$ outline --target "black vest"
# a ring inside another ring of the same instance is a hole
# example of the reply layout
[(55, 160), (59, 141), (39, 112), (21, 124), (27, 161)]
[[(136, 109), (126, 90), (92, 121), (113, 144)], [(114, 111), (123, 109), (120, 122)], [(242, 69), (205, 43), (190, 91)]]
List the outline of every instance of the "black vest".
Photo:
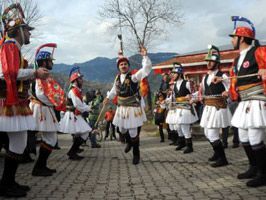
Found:
[(179, 97), (183, 97), (191, 93), (190, 92), (186, 87), (186, 85), (187, 81), (185, 80), (183, 80), (180, 86), (180, 89), (178, 90), (176, 85), (175, 83), (174, 90), (175, 94), (175, 98)]
[[(212, 83), (209, 85), (207, 84), (207, 80), (209, 75), (208, 73), (205, 77), (204, 82), (204, 86), (205, 90), (204, 94), (207, 95), (218, 95), (225, 91), (225, 88), (222, 82), (220, 82), (216, 84)], [(220, 71), (219, 70), (216, 74), (216, 76), (221, 77), (222, 77), (223, 73)]]
[(132, 76), (131, 72), (129, 72), (126, 76), (124, 81), (125, 82), (121, 83), (120, 78), (121, 75), (120, 74), (117, 76), (115, 86), (116, 84), (116, 94), (121, 97), (128, 97), (133, 96), (137, 94), (139, 97), (139, 86), (138, 82), (136, 83), (133, 82), (131, 78)]
[[(252, 47), (247, 53), (244, 59), (239, 71), (238, 72), (237, 66), (234, 66), (235, 74), (238, 76), (245, 75), (249, 74), (258, 73), (258, 65), (256, 61), (255, 56), (256, 47)], [(261, 82), (261, 79), (256, 76), (251, 76), (253, 77), (250, 77), (238, 79), (237, 80), (236, 86), (240, 86), (250, 84), (257, 83)], [(237, 65), (239, 58), (239, 57), (234, 61), (235, 65)], [(245, 68), (244, 66), (249, 66)]]

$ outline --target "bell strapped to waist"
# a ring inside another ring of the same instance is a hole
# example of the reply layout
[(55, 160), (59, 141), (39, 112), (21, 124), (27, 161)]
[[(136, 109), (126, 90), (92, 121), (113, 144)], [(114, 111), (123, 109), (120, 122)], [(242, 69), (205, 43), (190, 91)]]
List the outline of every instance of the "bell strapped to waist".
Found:
[(217, 109), (226, 108), (227, 106), (227, 102), (225, 98), (223, 97), (216, 97), (214, 98), (205, 98), (204, 100), (204, 104), (209, 106), (213, 106), (217, 108)]
[(238, 88), (241, 100), (242, 101), (253, 100), (257, 100), (266, 101), (266, 96), (263, 94), (264, 90), (263, 86), (260, 82), (260, 84), (251, 84), (242, 86)]
[(118, 96), (118, 105), (121, 106), (125, 106), (136, 107), (140, 106), (140, 102), (137, 96), (133, 95), (135, 96), (124, 97)]

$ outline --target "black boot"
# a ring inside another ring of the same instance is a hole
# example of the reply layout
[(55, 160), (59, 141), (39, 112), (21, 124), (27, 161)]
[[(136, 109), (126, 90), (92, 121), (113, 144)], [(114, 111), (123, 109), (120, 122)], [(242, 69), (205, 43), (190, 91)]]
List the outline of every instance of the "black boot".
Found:
[(227, 148), (228, 148), (228, 139), (229, 131), (229, 127), (225, 127), (227, 128), (222, 128), (222, 141), (224, 149)]
[(226, 158), (223, 145), (221, 141), (219, 140), (218, 140), (214, 142), (213, 143), (215, 151), (217, 154), (219, 158), (217, 159), (215, 163), (211, 164), (212, 167), (217, 168), (215, 167), (220, 167), (228, 165), (228, 162)]
[(132, 146), (132, 143), (131, 138), (128, 132), (125, 134), (124, 133), (126, 144), (126, 148), (125, 146), (124, 152), (127, 153), (131, 150)]
[(182, 152), (185, 154), (193, 152), (193, 147), (192, 138), (188, 138), (187, 140), (186, 138), (186, 147), (184, 151)]
[(137, 138), (132, 139), (133, 153), (133, 159), (132, 163), (135, 165), (139, 164), (140, 158), (139, 142), (139, 136), (135, 137)]
[(73, 143), (70, 149), (67, 154), (68, 155), (70, 160), (81, 160), (85, 157), (81, 156), (80, 156), (77, 154), (79, 150), (79, 148), (84, 141), (81, 137), (74, 137), (73, 139)]
[(47, 168), (47, 160), (52, 151), (51, 148), (47, 147), (43, 147), (47, 145), (45, 144), (41, 144), (39, 152), (39, 156), (36, 162), (32, 172), (32, 176), (44, 176), (42, 177), (51, 176), (55, 171), (56, 170), (52, 170)]
[(208, 161), (216, 161), (219, 157), (217, 153), (217, 151), (215, 151), (215, 147), (214, 147), (213, 143), (210, 142), (210, 143), (212, 146), (214, 152), (212, 156), (212, 157), (209, 158)]
[(163, 129), (163, 125), (159, 125), (159, 129), (160, 137), (161, 138), (160, 142), (164, 142), (164, 136)]
[(0, 184), (0, 196), (11, 197), (25, 197), (30, 189), (28, 186), (21, 185), (16, 182), (15, 179), (15, 175), (18, 167), (19, 161), (19, 157), (20, 155), (9, 152), (8, 152), (5, 158), (4, 169), (2, 177)]
[(240, 179), (247, 179), (255, 177), (257, 172), (256, 161), (255, 155), (251, 147), (249, 142), (245, 143), (242, 143), (244, 149), (249, 161), (249, 169), (246, 171), (242, 173), (238, 174), (237, 178)]
[(185, 139), (185, 137), (183, 136), (181, 137), (179, 137), (178, 145), (177, 145), (176, 149), (177, 151), (180, 150), (186, 146)]
[(252, 146), (253, 151), (256, 159), (257, 167), (258, 171), (256, 177), (251, 180), (248, 181), (247, 184), (248, 187), (254, 187), (265, 186), (266, 184), (266, 150), (265, 146), (263, 142), (261, 142), (261, 143), (255, 146)]
[(168, 145), (177, 145), (179, 139), (177, 138), (179, 138), (178, 135), (177, 131), (173, 130), (172, 132), (171, 130), (171, 136), (172, 140), (171, 138), (172, 141), (173, 142)]

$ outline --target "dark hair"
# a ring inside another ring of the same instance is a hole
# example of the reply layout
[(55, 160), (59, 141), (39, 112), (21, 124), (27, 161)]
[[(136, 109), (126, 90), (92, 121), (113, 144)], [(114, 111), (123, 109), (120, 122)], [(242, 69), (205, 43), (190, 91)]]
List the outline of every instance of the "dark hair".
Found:
[(15, 28), (14, 28), (10, 30), (7, 31), (7, 33), (8, 37), (13, 38), (17, 36), (18, 34), (19, 28), (17, 27)]
[(245, 37), (243, 37), (243, 40), (246, 44), (251, 45), (253, 40), (253, 39)]
[(37, 63), (40, 68), (43, 64), (43, 62), (46, 60), (37, 60)]

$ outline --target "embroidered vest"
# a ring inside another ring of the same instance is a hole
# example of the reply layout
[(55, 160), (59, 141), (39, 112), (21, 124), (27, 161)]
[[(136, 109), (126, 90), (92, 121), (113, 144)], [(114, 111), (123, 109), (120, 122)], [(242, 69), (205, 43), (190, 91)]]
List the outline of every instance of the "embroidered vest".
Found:
[(136, 83), (133, 82), (131, 78), (132, 76), (131, 72), (127, 74), (123, 83), (121, 83), (120, 78), (121, 75), (119, 74), (116, 79), (115, 83), (116, 87), (116, 94), (121, 97), (128, 97), (136, 95), (139, 96), (139, 86), (138, 82)]

